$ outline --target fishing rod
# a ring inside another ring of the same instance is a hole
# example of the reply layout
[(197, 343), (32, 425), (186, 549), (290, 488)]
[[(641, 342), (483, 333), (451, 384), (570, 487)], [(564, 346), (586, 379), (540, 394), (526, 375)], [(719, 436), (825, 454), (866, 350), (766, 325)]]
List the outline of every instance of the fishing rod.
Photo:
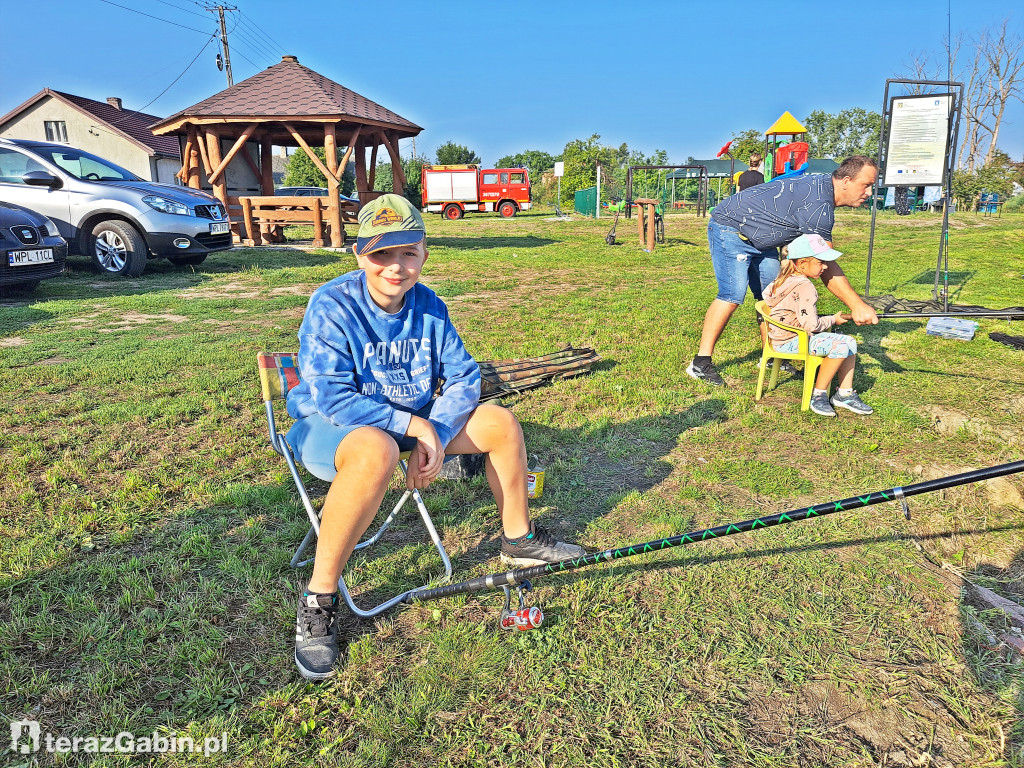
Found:
[(1024, 319), (1024, 311), (993, 310), (980, 312), (946, 312), (924, 313), (877, 313), (878, 318), (900, 319), (931, 318), (991, 318)]
[[(908, 520), (910, 515), (907, 497), (1024, 472), (1024, 461), (1016, 461), (991, 467), (892, 488), (740, 522), (726, 524), (652, 541), (624, 546), (553, 563), (527, 567), (473, 578), (459, 583), (410, 591), (401, 602), (412, 603), (495, 589), (505, 590), (505, 603), (500, 624), (504, 628), (526, 630), (539, 627), (544, 619), (539, 608), (525, 606), (525, 593), (532, 588), (531, 579), (562, 572), (727, 536), (852, 510), (885, 502), (898, 501)], [(519, 610), (511, 610), (511, 587), (517, 587), (519, 596)]]
[[(913, 319), (936, 318), (1003, 318), (1011, 320), (1016, 319), (1024, 319), (1024, 310), (990, 310), (988, 311), (953, 312), (920, 312), (898, 313), (875, 313), (879, 319)], [(843, 318), (848, 321), (854, 319), (851, 313), (841, 313)]]

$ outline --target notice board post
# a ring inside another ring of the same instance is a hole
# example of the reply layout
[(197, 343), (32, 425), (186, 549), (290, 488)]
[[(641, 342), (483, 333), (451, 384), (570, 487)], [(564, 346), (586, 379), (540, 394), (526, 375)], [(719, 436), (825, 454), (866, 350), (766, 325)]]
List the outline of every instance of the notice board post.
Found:
[[(962, 104), (963, 85), (959, 82), (898, 79), (886, 79), (878, 155), (879, 175), (876, 188), (904, 186), (942, 186), (944, 192), (943, 221), (932, 298), (938, 300), (939, 275), (945, 263), (945, 280), (943, 292), (943, 308), (948, 311), (948, 220), (953, 168)], [(865, 297), (870, 296), (870, 278), (877, 209), (877, 195), (873, 194), (865, 292)], [(904, 96), (889, 96), (891, 84), (902, 85), (913, 92)], [(944, 92), (926, 93), (932, 89), (943, 89)]]

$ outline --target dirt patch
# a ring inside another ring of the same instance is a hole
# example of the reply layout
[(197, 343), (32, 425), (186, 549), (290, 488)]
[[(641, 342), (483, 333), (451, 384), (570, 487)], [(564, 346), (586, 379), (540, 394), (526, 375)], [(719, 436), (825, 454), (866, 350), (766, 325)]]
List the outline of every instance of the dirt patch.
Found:
[(945, 435), (955, 435), (962, 430), (982, 438), (996, 439), (1011, 444), (1020, 442), (1020, 435), (1016, 430), (1004, 429), (994, 427), (985, 420), (965, 413), (955, 409), (934, 405), (923, 406), (921, 411), (936, 430)]
[(38, 361), (32, 365), (39, 366), (43, 366), (56, 365), (71, 362), (70, 359), (59, 357), (53, 357)]
[(262, 294), (254, 286), (237, 282), (227, 282), (229, 283), (187, 289), (178, 293), (179, 298), (260, 298)]
[[(1024, 497), (1009, 477), (999, 477), (976, 484), (984, 489), (988, 503), (994, 507), (1024, 510)], [(914, 474), (921, 476), (922, 480), (931, 480), (955, 474), (976, 471), (976, 467), (956, 467), (939, 464), (935, 464), (924, 467), (920, 465), (913, 468)], [(942, 495), (948, 491), (941, 491)]]
[(235, 281), (223, 284), (192, 288), (181, 291), (177, 295), (182, 298), (197, 299), (213, 299), (218, 298), (241, 299), (258, 299), (270, 296), (290, 295), (309, 296), (318, 285), (302, 283), (295, 285), (279, 287), (269, 290), (256, 286)]
[(23, 346), (29, 344), (28, 340), (18, 337), (12, 337), (4, 339), (0, 339), (0, 347), (14, 347)]

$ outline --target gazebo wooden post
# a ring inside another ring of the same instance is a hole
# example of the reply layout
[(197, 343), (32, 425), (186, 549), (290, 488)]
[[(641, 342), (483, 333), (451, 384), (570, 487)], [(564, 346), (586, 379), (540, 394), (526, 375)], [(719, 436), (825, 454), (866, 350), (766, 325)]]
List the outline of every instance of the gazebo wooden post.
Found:
[(398, 148), (397, 136), (390, 135), (386, 132), (382, 132), (381, 137), (386, 148), (391, 156), (392, 164), (393, 188), (396, 194), (404, 194), (404, 187), (408, 185)]
[[(336, 127), (334, 123), (324, 125), (324, 145), (327, 168), (330, 172), (326, 177), (328, 189), (328, 215), (330, 227), (330, 238), (332, 247), (339, 248), (344, 245), (345, 235), (341, 214), (336, 134)], [(318, 226), (320, 221), (319, 206), (314, 206), (315, 216)], [(319, 238), (322, 240), (322, 230)]]
[[(207, 152), (211, 166), (214, 170), (220, 165), (222, 158), (219, 134), (213, 129), (209, 127), (205, 127), (202, 129), (205, 136), (207, 147)], [(223, 174), (211, 181), (213, 193), (226, 207), (227, 205), (226, 180)], [(212, 170), (207, 173), (212, 175)]]
[[(312, 244), (315, 248), (324, 246), (323, 231), (323, 227), (322, 204), (319, 196), (314, 196), (312, 206), (314, 235)], [(341, 247), (335, 244), (336, 232), (332, 221), (331, 239), (332, 241), (332, 247)], [(340, 225), (340, 207), (335, 204), (335, 210), (339, 211), (339, 227)], [(340, 241), (343, 242), (343, 236)]]
[(189, 156), (186, 159), (187, 176), (184, 180), (187, 185), (191, 188), (197, 189), (201, 188), (200, 147), (200, 140), (193, 125), (188, 127), (186, 148)]
[(265, 196), (270, 196), (274, 195), (272, 141), (268, 133), (261, 137), (260, 144), (261, 194)]
[[(203, 129), (205, 134), (209, 161), (213, 169), (207, 172), (209, 176), (221, 165), (222, 157), (219, 132), (206, 125)], [(211, 181), (213, 194), (221, 201), (228, 213), (230, 209), (228, 201), (226, 175), (222, 172)], [(241, 241), (239, 222), (232, 222), (231, 226), (234, 237)]]
[(376, 182), (377, 157), (378, 153), (379, 145), (375, 143), (371, 149), (370, 158), (368, 168), (368, 186), (371, 190), (375, 188)]
[(363, 194), (369, 191), (367, 176), (366, 157), (366, 143), (362, 140), (358, 140), (356, 144), (355, 155), (355, 167), (357, 191), (360, 195), (360, 203), (365, 205)]

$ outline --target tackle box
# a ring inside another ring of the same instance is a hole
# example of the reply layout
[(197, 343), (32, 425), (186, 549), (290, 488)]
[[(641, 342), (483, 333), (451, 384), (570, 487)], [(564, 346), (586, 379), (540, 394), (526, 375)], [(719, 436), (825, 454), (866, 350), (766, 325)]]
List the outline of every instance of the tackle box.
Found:
[(947, 338), (963, 340), (972, 340), (979, 325), (975, 322), (961, 318), (946, 317), (930, 318), (925, 329), (928, 334)]

